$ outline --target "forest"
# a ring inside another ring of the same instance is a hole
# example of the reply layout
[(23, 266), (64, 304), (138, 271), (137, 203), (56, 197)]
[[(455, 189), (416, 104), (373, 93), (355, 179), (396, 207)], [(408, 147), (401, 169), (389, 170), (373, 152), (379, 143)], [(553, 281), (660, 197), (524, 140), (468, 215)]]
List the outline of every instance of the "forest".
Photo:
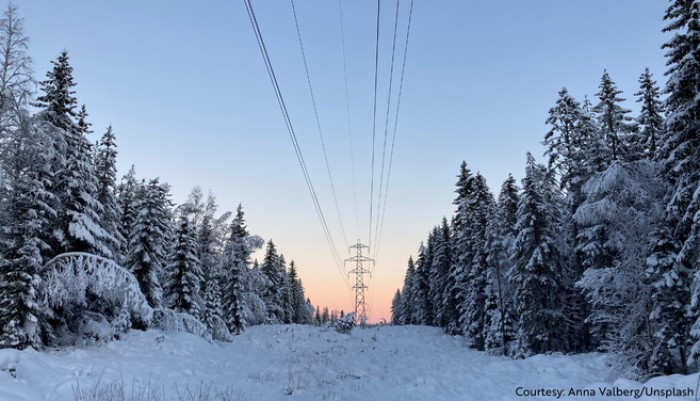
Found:
[[(287, 263), (272, 240), (267, 242), (262, 262), (251, 261), (251, 253), (265, 245), (261, 237), (251, 234), (246, 227), (242, 205), (234, 212), (219, 212), (214, 195), (195, 187), (184, 204), (176, 205), (171, 199), (169, 186), (156, 178), (138, 178), (134, 166), (118, 181), (116, 168), (117, 150), (115, 132), (109, 125), (98, 140), (90, 139), (93, 132), (85, 104), (80, 105), (75, 92), (76, 83), (67, 50), (61, 51), (42, 81), (35, 81), (28, 52), (29, 40), (16, 6), (9, 4), (0, 19), (0, 348), (37, 349), (57, 345), (102, 343), (119, 337), (131, 328), (187, 331), (214, 340), (229, 340), (248, 326), (266, 323), (312, 323), (314, 309), (306, 295), (294, 261)], [(329, 320), (328, 312), (317, 310), (316, 321)]]
[(641, 111), (635, 116), (625, 107), (623, 95), (606, 70), (594, 99), (575, 100), (564, 87), (545, 119), (549, 129), (543, 137), (545, 164), (538, 163), (533, 155), (527, 154), (524, 177), (519, 184), (509, 175), (495, 197), (480, 174), (474, 173), (462, 162), (456, 184), (455, 214), (434, 227), (419, 247), (416, 259), (409, 258), (403, 288), (396, 291), (392, 304), (392, 323), (440, 326), (449, 334), (464, 336), (470, 348), (520, 358), (543, 353), (580, 353), (598, 351), (613, 354), (623, 374), (639, 378), (696, 371), (700, 348), (700, 86), (700, 2), (679, 0), (671, 1), (664, 17), (671, 39), (663, 46), (667, 57), (666, 85), (662, 91), (647, 68), (639, 78), (639, 89), (634, 95)]

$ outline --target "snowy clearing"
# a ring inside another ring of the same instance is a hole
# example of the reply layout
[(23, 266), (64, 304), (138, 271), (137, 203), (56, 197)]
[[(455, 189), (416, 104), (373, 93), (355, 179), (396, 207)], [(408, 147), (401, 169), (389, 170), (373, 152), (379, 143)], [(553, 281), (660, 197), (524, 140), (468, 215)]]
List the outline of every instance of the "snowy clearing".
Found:
[[(188, 395), (211, 385), (212, 392), (227, 390), (230, 400), (241, 401), (270, 400), (314, 400), (337, 401), (381, 400), (394, 401), (445, 400), (543, 400), (553, 399), (578, 400), (604, 399), (615, 400), (694, 400), (695, 396), (679, 396), (677, 392), (696, 389), (698, 375), (658, 377), (645, 384), (621, 379), (611, 381), (612, 371), (602, 354), (569, 355), (539, 355), (521, 361), (492, 356), (466, 348), (462, 338), (445, 336), (440, 329), (417, 326), (385, 326), (363, 329), (355, 328), (350, 335), (340, 334), (331, 329), (296, 325), (253, 326), (230, 343), (210, 343), (191, 334), (150, 331), (132, 331), (122, 340), (98, 347), (41, 352), (0, 349), (0, 401), (54, 401), (73, 400), (77, 385), (83, 391), (122, 382), (128, 394), (148, 389), (164, 400), (190, 399)], [(637, 398), (631, 390), (640, 390), (644, 387), (660, 394), (650, 397), (644, 394)], [(588, 395), (577, 396), (569, 395), (571, 389)], [(676, 395), (660, 392), (675, 389)], [(617, 393), (602, 394), (603, 388)]]

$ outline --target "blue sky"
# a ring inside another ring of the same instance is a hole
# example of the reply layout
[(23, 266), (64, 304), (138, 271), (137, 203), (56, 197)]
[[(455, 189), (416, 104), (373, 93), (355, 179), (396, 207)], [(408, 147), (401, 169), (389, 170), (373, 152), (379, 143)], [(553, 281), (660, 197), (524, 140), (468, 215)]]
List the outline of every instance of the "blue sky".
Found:
[[(140, 177), (158, 177), (172, 185), (173, 199), (181, 203), (195, 184), (214, 192), (222, 210), (233, 210), (242, 201), (251, 231), (275, 242), (288, 259), (295, 259), (312, 301), (349, 311), (353, 299), (335, 267), (301, 174), (248, 20), (243, 1), (66, 1), (16, 1), (28, 35), (36, 76), (41, 79), (61, 50), (68, 49), (73, 67), (78, 100), (87, 105), (96, 139), (111, 123), (117, 136), (121, 174), (134, 164)], [(665, 2), (639, 1), (436, 1), (416, 0), (385, 224), (369, 298), (372, 321), (387, 317), (389, 300), (401, 282), (407, 260), (434, 225), (453, 212), (454, 185), (460, 162), (465, 159), (472, 170), (481, 172), (496, 193), (509, 172), (522, 179), (526, 150), (542, 160), (540, 142), (548, 128), (544, 123), (561, 87), (566, 86), (575, 98), (594, 97), (605, 68), (628, 100), (625, 106), (637, 111), (634, 95), (640, 73), (648, 66), (663, 88), (665, 63), (661, 44), (669, 38), (661, 32)], [(376, 1), (343, 0), (356, 187), (354, 191), (346, 109), (338, 0), (295, 0), (327, 151), (348, 243), (368, 239)], [(348, 256), (330, 191), (289, 1), (252, 1), (312, 178), (341, 257)], [(382, 13), (376, 153), (381, 156), (395, 2), (383, 0)], [(401, 0), (401, 26), (405, 27), (408, 0)], [(375, 190), (378, 186), (381, 160), (376, 159)], [(359, 225), (355, 217), (355, 195), (358, 199)]]

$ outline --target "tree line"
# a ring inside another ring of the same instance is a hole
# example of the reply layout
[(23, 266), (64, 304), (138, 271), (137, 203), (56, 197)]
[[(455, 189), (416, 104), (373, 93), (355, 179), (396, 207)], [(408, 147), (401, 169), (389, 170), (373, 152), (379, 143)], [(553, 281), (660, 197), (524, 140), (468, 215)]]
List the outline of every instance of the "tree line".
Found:
[[(171, 201), (169, 186), (158, 179), (138, 179), (134, 167), (118, 182), (116, 165), (117, 151), (115, 135), (111, 125), (95, 144), (88, 138), (92, 131), (85, 105), (79, 106), (68, 51), (61, 52), (43, 81), (34, 81), (28, 49), (29, 41), (15, 6), (10, 3), (0, 20), (0, 347), (25, 348), (67, 343), (85, 336), (115, 338), (132, 327), (147, 328), (167, 318), (181, 326), (226, 341), (249, 325), (267, 323), (311, 323), (314, 310), (306, 296), (294, 260), (288, 264), (270, 239), (261, 263), (250, 261), (252, 252), (264, 245), (262, 238), (247, 232), (242, 205), (234, 213), (217, 214), (218, 204), (211, 193), (206, 197), (197, 186), (184, 204), (176, 205)], [(50, 259), (68, 252), (90, 254), (111, 260), (118, 266), (88, 275), (85, 271), (62, 272), (64, 280), (58, 280), (43, 268)], [(146, 315), (134, 312), (124, 297), (130, 294), (146, 299)], [(102, 284), (84, 284), (102, 279)]]
[(664, 45), (668, 65), (666, 86), (662, 93), (648, 68), (639, 77), (639, 90), (634, 94), (641, 110), (636, 117), (624, 105), (625, 99), (606, 70), (603, 74), (595, 102), (576, 100), (563, 88), (546, 121), (550, 129), (544, 137), (546, 164), (539, 164), (529, 152), (521, 185), (510, 175), (495, 198), (480, 173), (473, 174), (462, 162), (456, 185), (455, 212), (450, 221), (446, 218), (429, 232), (427, 240), (420, 245), (416, 259), (409, 258), (403, 288), (396, 291), (392, 304), (392, 323), (441, 326), (448, 334), (463, 335), (471, 348), (518, 357), (551, 352), (579, 353), (597, 350), (614, 354), (623, 373), (638, 377), (687, 372), (697, 368), (700, 345), (700, 101), (700, 3), (696, 0), (673, 0), (664, 15), (673, 38)]

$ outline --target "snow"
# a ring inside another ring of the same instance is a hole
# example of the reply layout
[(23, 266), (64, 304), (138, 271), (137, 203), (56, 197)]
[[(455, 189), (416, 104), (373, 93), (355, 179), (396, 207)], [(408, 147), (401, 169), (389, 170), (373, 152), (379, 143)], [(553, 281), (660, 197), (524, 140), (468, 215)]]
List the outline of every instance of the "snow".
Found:
[[(698, 375), (657, 377), (645, 384), (622, 379), (609, 381), (614, 374), (603, 354), (588, 354), (569, 356), (558, 354), (534, 356), (523, 360), (513, 360), (467, 349), (463, 338), (446, 336), (439, 329), (419, 326), (383, 326), (371, 328), (356, 328), (349, 334), (341, 334), (332, 329), (297, 325), (253, 326), (229, 343), (209, 342), (192, 334), (157, 331), (131, 331), (123, 339), (98, 347), (55, 349), (43, 352), (0, 349), (0, 401), (53, 401), (72, 400), (76, 388), (86, 391), (99, 386), (126, 386), (127, 393), (148, 389), (166, 400), (176, 400), (209, 385), (213, 391), (228, 391), (232, 400), (316, 400), (357, 401), (370, 399), (391, 401), (448, 400), (553, 400), (559, 390), (564, 392), (560, 399), (569, 400), (609, 399), (614, 401), (635, 399), (634, 395), (606, 397), (599, 393), (604, 389), (626, 391), (645, 388), (658, 391), (696, 389)], [(691, 400), (695, 397), (666, 397), (662, 394), (656, 397), (640, 397), (645, 400)], [(568, 396), (569, 389), (595, 391), (597, 396)], [(533, 396), (521, 395), (533, 391)]]

